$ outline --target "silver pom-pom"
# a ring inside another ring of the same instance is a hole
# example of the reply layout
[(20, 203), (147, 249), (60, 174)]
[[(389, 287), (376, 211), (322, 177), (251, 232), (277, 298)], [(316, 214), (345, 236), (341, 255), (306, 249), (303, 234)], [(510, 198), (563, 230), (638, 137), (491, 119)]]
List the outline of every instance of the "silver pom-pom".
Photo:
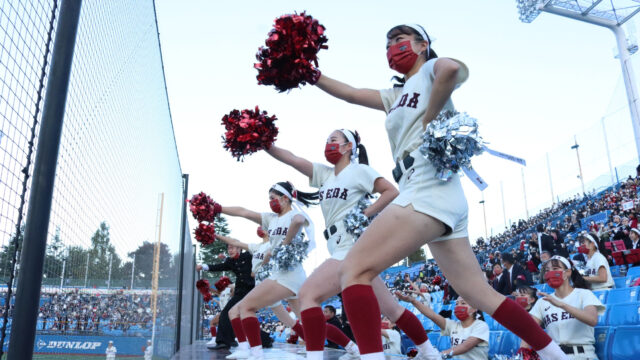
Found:
[(262, 281), (266, 279), (270, 276), (271, 272), (272, 264), (270, 260), (268, 263), (264, 263), (259, 267), (254, 275), (255, 275), (255, 280), (260, 281)]
[(484, 143), (478, 132), (478, 127), (477, 120), (469, 116), (465, 113), (461, 113), (454, 110), (443, 110), (435, 119), (427, 125), (426, 130), (423, 136), (423, 143), (420, 147), (421, 153), (434, 165), (437, 170), (437, 177), (441, 180), (446, 181), (450, 179), (454, 173), (458, 172), (462, 168), (471, 169), (471, 157), (480, 154), (484, 151)]
[(306, 259), (309, 246), (309, 241), (304, 239), (304, 234), (297, 235), (291, 243), (287, 245), (282, 243), (273, 249), (271, 260), (274, 265), (274, 270), (285, 272), (293, 270)]
[(366, 229), (373, 219), (373, 217), (369, 218), (364, 214), (364, 210), (371, 205), (371, 202), (367, 196), (363, 196), (358, 202), (346, 215), (343, 221), (344, 221), (345, 228), (348, 233), (353, 235), (357, 240), (362, 234)]

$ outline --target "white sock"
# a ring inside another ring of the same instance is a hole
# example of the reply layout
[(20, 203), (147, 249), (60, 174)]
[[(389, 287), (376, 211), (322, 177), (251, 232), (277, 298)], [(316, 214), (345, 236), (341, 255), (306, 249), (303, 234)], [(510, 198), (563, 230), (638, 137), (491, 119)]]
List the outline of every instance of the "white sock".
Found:
[(245, 342), (239, 342), (238, 345), (238, 350), (249, 350), (250, 348), (248, 341), (243, 341)]
[(357, 346), (353, 341), (349, 341), (349, 342), (345, 348), (346, 351), (353, 354), (359, 354), (359, 350)]
[(361, 354), (360, 356), (361, 360), (385, 360), (385, 356), (383, 352), (379, 352), (377, 353)]
[(263, 352), (262, 345), (257, 345), (259, 346), (252, 347), (250, 348), (251, 354), (251, 356), (256, 357), (263, 357)]
[(433, 347), (429, 340), (427, 339), (428, 340), (423, 343), (415, 346), (418, 348), (418, 349), (420, 353), (423, 353), (427, 355), (439, 355), (439, 351)]
[(322, 360), (323, 358), (323, 351), (307, 351), (306, 354), (306, 359), (309, 360)]
[(546, 347), (537, 351), (538, 354), (542, 360), (569, 360), (569, 358), (560, 348), (555, 341), (551, 341)]

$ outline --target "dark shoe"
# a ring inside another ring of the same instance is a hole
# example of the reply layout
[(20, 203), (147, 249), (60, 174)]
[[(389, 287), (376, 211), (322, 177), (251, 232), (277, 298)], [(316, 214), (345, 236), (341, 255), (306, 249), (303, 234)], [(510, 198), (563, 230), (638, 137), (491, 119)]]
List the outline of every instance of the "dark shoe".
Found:
[(229, 345), (222, 343), (218, 343), (214, 346), (206, 346), (211, 350), (227, 350), (231, 347)]
[(231, 344), (230, 347), (238, 347), (238, 343), (234, 340)]

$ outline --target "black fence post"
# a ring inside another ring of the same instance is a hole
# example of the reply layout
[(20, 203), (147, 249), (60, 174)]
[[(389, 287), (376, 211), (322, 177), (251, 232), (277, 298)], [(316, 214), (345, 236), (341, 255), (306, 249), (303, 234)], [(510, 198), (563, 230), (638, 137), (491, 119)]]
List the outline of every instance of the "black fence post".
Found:
[(182, 206), (181, 225), (180, 227), (181, 231), (180, 254), (180, 261), (178, 291), (177, 321), (176, 320), (177, 328), (175, 353), (180, 349), (181, 337), (182, 315), (183, 287), (185, 260), (185, 251), (186, 234), (185, 230), (187, 219), (187, 203), (189, 174), (182, 174), (183, 182), (183, 189)]
[(63, 0), (60, 9), (45, 97), (33, 175), (21, 255), (19, 275), (20, 280), (17, 288), (14, 314), (8, 352), (8, 359), (32, 359), (43, 271), (43, 266), (58, 155), (73, 56), (82, 0)]

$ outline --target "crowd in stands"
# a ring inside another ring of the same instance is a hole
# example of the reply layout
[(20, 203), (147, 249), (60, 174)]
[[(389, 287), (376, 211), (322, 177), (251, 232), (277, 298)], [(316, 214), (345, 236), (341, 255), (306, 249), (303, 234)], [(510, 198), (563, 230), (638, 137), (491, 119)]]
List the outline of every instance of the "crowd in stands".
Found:
[[(145, 336), (150, 334), (153, 325), (152, 302), (152, 296), (147, 293), (136, 293), (135, 291), (113, 290), (101, 292), (97, 291), (86, 292), (78, 289), (50, 292), (42, 291), (38, 316), (37, 331), (41, 333), (62, 334), (101, 335), (105, 334), (116, 335)], [(175, 326), (175, 318), (174, 313), (175, 301), (169, 296), (158, 295), (158, 326), (171, 327)], [(15, 305), (12, 300), (9, 312), (9, 327), (11, 323), (11, 316)], [(3, 300), (6, 296), (6, 291), (0, 292), (0, 296)], [(4, 306), (0, 315), (4, 315)]]

